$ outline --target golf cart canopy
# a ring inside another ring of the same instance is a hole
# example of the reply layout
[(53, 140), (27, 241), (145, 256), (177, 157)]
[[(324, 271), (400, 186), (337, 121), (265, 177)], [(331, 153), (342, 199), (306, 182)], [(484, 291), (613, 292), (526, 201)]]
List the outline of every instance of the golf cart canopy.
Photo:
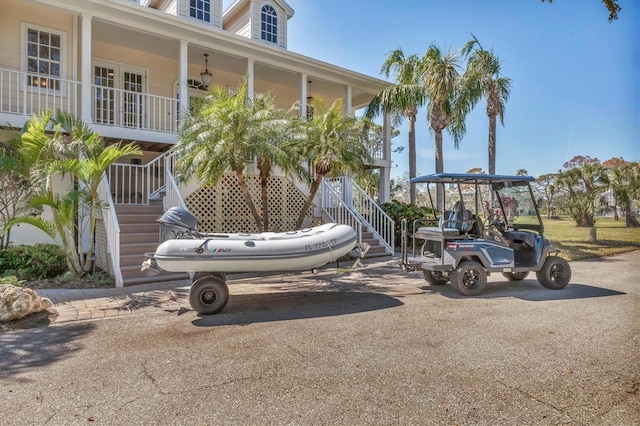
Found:
[(416, 177), (411, 179), (411, 183), (457, 183), (480, 184), (488, 184), (507, 181), (512, 183), (519, 182), (529, 182), (535, 179), (531, 176), (497, 175), (475, 174), (443, 173), (439, 173)]

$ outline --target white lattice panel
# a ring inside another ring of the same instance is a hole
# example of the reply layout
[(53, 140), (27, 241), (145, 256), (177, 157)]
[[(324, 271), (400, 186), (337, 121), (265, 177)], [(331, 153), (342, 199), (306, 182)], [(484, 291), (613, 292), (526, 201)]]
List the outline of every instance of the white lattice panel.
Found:
[[(224, 175), (215, 186), (208, 186), (202, 187), (191, 194), (185, 201), (190, 212), (198, 218), (201, 232), (219, 232), (224, 233), (247, 232), (258, 232), (257, 227), (237, 182), (235, 175)], [(284, 231), (294, 229), (299, 215), (306, 198), (285, 176), (269, 177), (268, 186), (268, 197), (269, 231)], [(245, 176), (247, 187), (260, 217), (262, 218), (261, 190), (259, 176)], [(310, 225), (313, 221), (311, 208), (305, 222)]]

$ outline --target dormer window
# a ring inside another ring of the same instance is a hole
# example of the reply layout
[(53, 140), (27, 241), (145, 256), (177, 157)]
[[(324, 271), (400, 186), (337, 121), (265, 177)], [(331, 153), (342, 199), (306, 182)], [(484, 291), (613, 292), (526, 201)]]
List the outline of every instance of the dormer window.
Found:
[(261, 10), (261, 39), (270, 42), (277, 44), (278, 42), (278, 17), (275, 8), (270, 5), (264, 5)]
[(211, 22), (211, 0), (190, 0), (189, 16), (198, 20), (206, 22)]

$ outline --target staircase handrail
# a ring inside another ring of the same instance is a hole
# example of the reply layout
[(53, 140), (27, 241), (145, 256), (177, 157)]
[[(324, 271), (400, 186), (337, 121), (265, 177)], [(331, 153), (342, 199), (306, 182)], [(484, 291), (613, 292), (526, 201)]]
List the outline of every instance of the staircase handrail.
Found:
[(163, 207), (165, 211), (173, 207), (178, 207), (186, 209), (186, 204), (180, 192), (178, 183), (174, 177), (172, 172), (174, 168), (176, 155), (173, 151), (169, 151), (165, 157), (165, 196), (163, 200)]
[(106, 200), (107, 208), (101, 210), (107, 237), (107, 243), (112, 263), (116, 287), (124, 287), (124, 282), (122, 272), (120, 266), (120, 229), (113, 199), (109, 190), (109, 183), (108, 178), (105, 173), (102, 179), (98, 189), (100, 199)]
[(395, 247), (395, 222), (356, 182), (351, 182), (355, 190), (353, 194), (353, 200), (359, 202), (356, 208), (370, 226), (369, 228), (372, 232), (380, 241), (385, 248), (393, 255)]
[(366, 192), (349, 177), (344, 176), (336, 178), (328, 178), (323, 180), (323, 183), (335, 193), (350, 209), (354, 211), (361, 220), (362, 225), (368, 228), (389, 253), (393, 255), (395, 248), (395, 223)]
[(339, 194), (323, 179), (321, 192), (322, 200), (322, 210), (334, 221), (338, 223), (349, 225), (356, 231), (358, 244), (362, 244), (362, 219), (356, 215), (354, 211), (345, 204)]

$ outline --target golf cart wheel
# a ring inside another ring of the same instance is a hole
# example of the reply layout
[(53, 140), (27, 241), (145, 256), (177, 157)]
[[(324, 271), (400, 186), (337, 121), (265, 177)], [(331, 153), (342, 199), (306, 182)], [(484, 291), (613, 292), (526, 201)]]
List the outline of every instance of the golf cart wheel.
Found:
[(529, 273), (530, 272), (527, 271), (523, 272), (503, 272), (502, 275), (510, 281), (521, 281), (525, 279), (528, 275)]
[(459, 293), (466, 296), (474, 296), (480, 294), (485, 289), (487, 281), (486, 271), (482, 264), (475, 261), (467, 260), (460, 263), (458, 267), (450, 276), (453, 288)]
[(571, 270), (568, 262), (562, 258), (555, 256), (549, 256), (545, 261), (541, 270), (536, 273), (537, 278), (541, 285), (548, 289), (557, 290), (565, 288), (568, 284), (571, 278)]
[(228, 301), (229, 293), (227, 285), (223, 280), (216, 276), (206, 275), (195, 280), (189, 291), (189, 301), (193, 309), (200, 314), (209, 315), (220, 312), (226, 305)]
[(428, 270), (423, 270), (423, 276), (425, 280), (426, 281), (431, 285), (437, 286), (438, 285), (444, 285), (446, 284), (448, 280), (443, 277), (441, 272), (430, 271)]

